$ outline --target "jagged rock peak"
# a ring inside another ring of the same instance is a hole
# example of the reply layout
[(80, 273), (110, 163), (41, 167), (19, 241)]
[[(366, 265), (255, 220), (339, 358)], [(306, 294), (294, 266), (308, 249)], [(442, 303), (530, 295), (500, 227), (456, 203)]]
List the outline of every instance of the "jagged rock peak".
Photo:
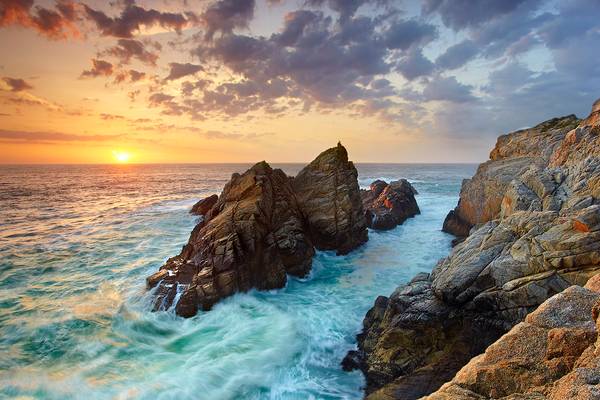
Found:
[(348, 152), (342, 144), (338, 143), (336, 147), (330, 148), (318, 155), (316, 159), (299, 172), (297, 176), (292, 180), (293, 189), (303, 215), (306, 220), (314, 245), (321, 250), (336, 250), (338, 254), (346, 254), (367, 241), (367, 228), (357, 179), (358, 173), (353, 163), (348, 160)]

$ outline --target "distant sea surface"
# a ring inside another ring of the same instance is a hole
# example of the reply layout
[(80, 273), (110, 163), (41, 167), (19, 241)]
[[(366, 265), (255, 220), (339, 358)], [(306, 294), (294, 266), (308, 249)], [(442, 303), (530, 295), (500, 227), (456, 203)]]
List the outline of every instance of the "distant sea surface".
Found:
[[(172, 311), (151, 313), (150, 296), (145, 289), (145, 277), (157, 270), (167, 258), (180, 252), (197, 220), (187, 212), (198, 199), (220, 191), (233, 172), (244, 172), (250, 165), (195, 165), (0, 166), (0, 398), (47, 399), (361, 399), (364, 380), (360, 372), (344, 373), (339, 365), (346, 352), (353, 348), (365, 314), (378, 295), (387, 295), (418, 272), (429, 272), (440, 258), (448, 254), (452, 237), (440, 231), (444, 217), (457, 202), (461, 181), (473, 175), (476, 165), (358, 164), (360, 186), (366, 187), (374, 180), (408, 178), (419, 192), (417, 198), (422, 214), (387, 232), (369, 231), (369, 242), (349, 255), (339, 257), (329, 252), (317, 252), (310, 277), (303, 279), (290, 278), (285, 288), (266, 292), (253, 291), (228, 298), (209, 311), (187, 320), (175, 316)], [(274, 165), (292, 176), (300, 170), (300, 164)]]

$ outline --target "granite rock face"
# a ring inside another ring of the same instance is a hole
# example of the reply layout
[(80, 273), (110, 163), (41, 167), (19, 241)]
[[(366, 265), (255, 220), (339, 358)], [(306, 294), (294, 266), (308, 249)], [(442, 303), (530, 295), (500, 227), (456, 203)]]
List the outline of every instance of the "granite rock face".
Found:
[(511, 133), (499, 137), (495, 147), (490, 154), (490, 160), (480, 165), (473, 178), (464, 180), (462, 185), (459, 202), (456, 208), (449, 213), (444, 224), (443, 230), (458, 236), (467, 236), (471, 227), (493, 220), (499, 216), (503, 197), (514, 177), (522, 175), (526, 170), (532, 167), (543, 168), (547, 166), (556, 147), (560, 145), (567, 133), (578, 125), (580, 121), (573, 114), (566, 117), (551, 119), (532, 128)]
[(484, 353), (474, 358), (458, 372), (453, 379), (427, 398), (431, 400), (462, 399), (497, 399), (501, 398), (553, 400), (572, 399), (600, 399), (600, 356), (598, 332), (600, 305), (600, 293), (577, 286), (571, 286), (563, 292), (552, 297), (488, 348)]
[(370, 190), (361, 190), (361, 194), (367, 227), (378, 230), (389, 230), (401, 224), (407, 219), (421, 213), (414, 195), (418, 194), (415, 188), (405, 179), (397, 180), (389, 183), (381, 180), (374, 181), (370, 186)]
[[(264, 161), (256, 164), (243, 174), (234, 174), (213, 206), (205, 212), (203, 220), (193, 229), (189, 240), (179, 255), (168, 260), (158, 272), (147, 278), (147, 288), (155, 288), (154, 310), (166, 310), (175, 303), (177, 314), (186, 317), (195, 315), (198, 309), (209, 310), (219, 299), (254, 288), (261, 290), (280, 288), (286, 284), (287, 274), (303, 277), (311, 270), (314, 246), (346, 253), (367, 240), (367, 233), (359, 193), (356, 170), (348, 160), (346, 150), (339, 145), (322, 154), (301, 173), (304, 177), (299, 180), (289, 178), (282, 170), (272, 168)], [(311, 186), (308, 174), (315, 178)]]
[(548, 299), (572, 285), (583, 285), (592, 277), (600, 272), (600, 151), (598, 125), (593, 115), (572, 128), (574, 117), (551, 120), (534, 128), (502, 136), (492, 154), (492, 160), (480, 166), (475, 177), (463, 185), (460, 202), (453, 216), (468, 222), (470, 233), (463, 242), (456, 245), (448, 257), (440, 261), (429, 276), (420, 276), (407, 285), (400, 287), (388, 298), (379, 298), (364, 321), (363, 331), (358, 337), (358, 350), (347, 357), (343, 365), (362, 369), (366, 375), (368, 399), (415, 399), (433, 392), (445, 382), (452, 379), (457, 371)]
[(218, 195), (214, 194), (199, 201), (191, 207), (190, 213), (194, 215), (204, 216), (218, 201)]
[(336, 250), (338, 254), (346, 254), (367, 241), (367, 227), (364, 215), (357, 178), (358, 174), (356, 169), (352, 162), (348, 160), (347, 150), (339, 143), (336, 147), (327, 150), (322, 153), (292, 179), (292, 187), (315, 247), (320, 250)]

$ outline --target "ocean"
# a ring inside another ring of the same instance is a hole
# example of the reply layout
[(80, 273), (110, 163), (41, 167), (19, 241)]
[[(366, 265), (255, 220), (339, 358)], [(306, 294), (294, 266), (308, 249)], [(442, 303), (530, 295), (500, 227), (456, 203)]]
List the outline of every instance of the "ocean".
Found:
[[(417, 190), (421, 214), (388, 232), (369, 231), (369, 242), (345, 257), (328, 252), (317, 252), (311, 274), (305, 279), (290, 278), (285, 288), (266, 292), (252, 291), (227, 298), (212, 309), (188, 320), (176, 316), (173, 311), (150, 312), (151, 296), (145, 289), (145, 277), (157, 270), (168, 257), (178, 254), (198, 219), (187, 212), (198, 199), (220, 191), (233, 172), (244, 172), (250, 164), (175, 165), (0, 166), (0, 398), (49, 399), (361, 399), (364, 382), (361, 372), (343, 372), (339, 364), (347, 351), (354, 348), (363, 317), (378, 295), (387, 295), (418, 272), (428, 272), (450, 251), (451, 236), (440, 231), (445, 214), (456, 205), (462, 179), (472, 177), (476, 165), (358, 164), (360, 187), (367, 187), (373, 180), (407, 178)], [(302, 168), (301, 164), (273, 164), (292, 176)]]

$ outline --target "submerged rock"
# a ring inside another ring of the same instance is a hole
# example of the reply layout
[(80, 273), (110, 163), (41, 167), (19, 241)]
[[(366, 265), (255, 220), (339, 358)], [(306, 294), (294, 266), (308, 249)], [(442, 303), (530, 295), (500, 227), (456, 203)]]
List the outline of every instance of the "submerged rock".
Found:
[[(482, 165), (473, 179), (464, 183), (459, 204), (450, 216), (456, 226), (470, 228), (470, 234), (454, 248), (448, 257), (440, 261), (429, 277), (422, 276), (405, 286), (399, 287), (386, 301), (378, 299), (365, 318), (363, 331), (358, 337), (358, 351), (346, 360), (346, 366), (358, 367), (366, 374), (368, 399), (414, 399), (437, 390), (444, 382), (450, 380), (460, 368), (548, 299), (572, 285), (584, 285), (589, 278), (600, 272), (600, 144), (597, 125), (589, 125), (590, 117), (573, 128), (575, 117), (570, 117), (548, 121), (530, 130), (520, 131), (501, 137), (488, 162)], [(565, 308), (566, 313), (579, 313), (575, 308)], [(488, 393), (480, 397), (463, 398), (496, 398)], [(499, 379), (496, 383), (499, 387), (508, 383)], [(461, 398), (457, 388), (453, 398)], [(492, 382), (496, 374), (486, 377)]]
[(378, 230), (389, 230), (401, 224), (407, 219), (421, 213), (414, 195), (418, 194), (416, 190), (405, 178), (400, 180), (387, 183), (381, 180), (374, 181), (371, 185), (369, 190), (361, 190), (361, 194), (367, 225), (370, 228)]
[(196, 215), (203, 216), (215, 205), (218, 200), (218, 195), (214, 194), (201, 200), (194, 204), (190, 211), (191, 214)]
[(348, 160), (345, 148), (340, 145), (323, 153), (294, 179), (288, 178), (282, 170), (272, 168), (264, 161), (256, 164), (243, 174), (234, 174), (213, 206), (205, 213), (204, 218), (193, 230), (189, 240), (179, 255), (168, 260), (158, 272), (147, 278), (147, 287), (156, 287), (154, 310), (164, 310), (176, 303), (176, 314), (186, 317), (194, 316), (199, 308), (207, 311), (219, 300), (235, 293), (255, 288), (261, 290), (280, 288), (286, 284), (286, 274), (303, 277), (310, 271), (315, 250), (313, 244), (320, 248), (346, 253), (367, 240), (366, 226), (360, 201), (356, 169)]
[(315, 247), (320, 250), (336, 250), (338, 254), (346, 254), (367, 241), (367, 227), (364, 215), (357, 178), (358, 174), (354, 164), (348, 160), (347, 150), (339, 143), (336, 147), (327, 150), (322, 153), (292, 179), (292, 186)]

